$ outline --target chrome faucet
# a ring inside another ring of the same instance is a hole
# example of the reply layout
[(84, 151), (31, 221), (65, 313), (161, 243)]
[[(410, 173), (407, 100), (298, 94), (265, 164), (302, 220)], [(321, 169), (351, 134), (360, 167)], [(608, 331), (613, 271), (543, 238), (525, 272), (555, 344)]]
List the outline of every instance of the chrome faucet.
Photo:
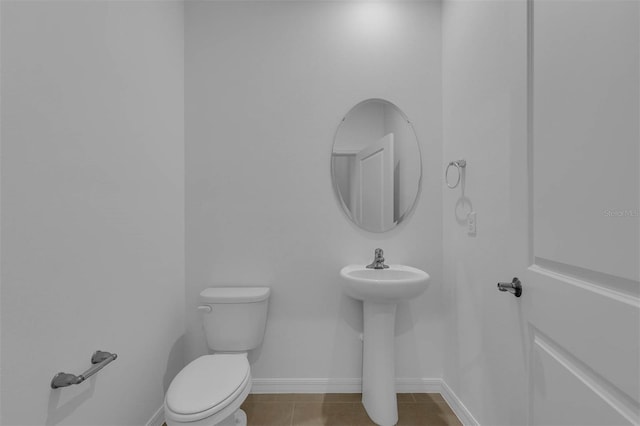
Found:
[(374, 260), (371, 264), (367, 265), (366, 268), (373, 269), (382, 269), (389, 268), (389, 266), (384, 264), (383, 250), (381, 248), (377, 248), (376, 250), (375, 248)]

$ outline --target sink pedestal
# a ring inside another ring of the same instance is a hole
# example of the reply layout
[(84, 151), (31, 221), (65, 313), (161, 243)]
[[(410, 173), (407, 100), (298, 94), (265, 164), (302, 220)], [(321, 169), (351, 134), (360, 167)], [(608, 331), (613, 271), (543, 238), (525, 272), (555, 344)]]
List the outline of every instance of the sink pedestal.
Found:
[(398, 418), (395, 384), (394, 338), (396, 303), (389, 302), (379, 303), (368, 301), (363, 301), (364, 316), (363, 339), (363, 366), (362, 389), (362, 402), (370, 418), (380, 426), (391, 426), (397, 424)]
[(340, 272), (344, 291), (350, 296), (363, 302), (364, 319), (363, 336), (362, 402), (370, 418), (380, 426), (394, 426), (398, 420), (395, 384), (395, 366), (394, 362), (395, 340), (395, 319), (397, 303), (417, 297), (425, 291), (430, 276), (425, 272), (409, 266), (399, 265), (391, 265), (386, 269), (371, 269), (362, 265), (353, 264), (343, 267)]

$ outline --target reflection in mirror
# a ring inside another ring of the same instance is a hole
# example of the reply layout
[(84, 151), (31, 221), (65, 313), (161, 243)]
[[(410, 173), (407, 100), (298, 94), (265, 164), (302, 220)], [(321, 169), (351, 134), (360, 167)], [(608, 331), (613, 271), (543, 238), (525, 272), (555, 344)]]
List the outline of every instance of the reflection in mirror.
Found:
[(404, 114), (392, 103), (379, 99), (369, 99), (358, 104), (347, 114), (339, 126), (334, 141), (332, 156), (332, 178), (337, 195), (348, 217), (361, 228), (373, 232), (382, 232), (390, 230), (407, 217), (415, 205), (420, 188), (421, 174), (421, 158), (419, 146), (413, 127)]

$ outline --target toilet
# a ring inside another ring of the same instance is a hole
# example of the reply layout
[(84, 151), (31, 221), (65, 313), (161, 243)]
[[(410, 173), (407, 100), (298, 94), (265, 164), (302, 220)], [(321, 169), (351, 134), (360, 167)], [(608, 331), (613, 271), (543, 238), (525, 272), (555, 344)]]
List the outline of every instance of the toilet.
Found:
[(220, 287), (206, 289), (200, 293), (200, 304), (198, 308), (203, 314), (203, 322), (207, 343), (213, 354), (199, 357), (190, 363), (175, 376), (166, 393), (164, 404), (165, 423), (169, 426), (245, 426), (247, 422), (246, 415), (240, 408), (250, 391), (252, 383), (247, 353), (261, 344), (264, 335), (270, 291), (269, 287)]

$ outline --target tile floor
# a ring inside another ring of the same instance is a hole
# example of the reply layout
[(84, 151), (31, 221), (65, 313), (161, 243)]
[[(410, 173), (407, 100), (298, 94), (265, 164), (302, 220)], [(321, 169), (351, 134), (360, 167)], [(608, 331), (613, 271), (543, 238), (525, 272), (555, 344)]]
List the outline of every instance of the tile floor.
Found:
[[(361, 394), (251, 394), (242, 405), (242, 409), (248, 414), (248, 426), (353, 426), (376, 425), (369, 419), (361, 402)], [(415, 394), (407, 393), (398, 395), (399, 426), (437, 426), (462, 425), (440, 394)]]
[[(376, 424), (370, 420), (361, 402), (361, 393), (351, 394), (250, 394), (242, 405), (242, 409), (246, 412), (248, 419), (248, 426), (374, 426)], [(434, 393), (405, 393), (397, 395), (399, 418), (397, 426), (463, 426), (440, 394)]]

